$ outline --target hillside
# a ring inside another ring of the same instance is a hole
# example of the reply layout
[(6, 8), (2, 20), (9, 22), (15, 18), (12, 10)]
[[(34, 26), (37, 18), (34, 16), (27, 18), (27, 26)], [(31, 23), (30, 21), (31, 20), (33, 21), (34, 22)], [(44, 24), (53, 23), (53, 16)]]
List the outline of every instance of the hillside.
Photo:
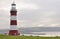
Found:
[(4, 35), (0, 35), (0, 39), (60, 39), (60, 37), (45, 37), (33, 36), (10, 36)]

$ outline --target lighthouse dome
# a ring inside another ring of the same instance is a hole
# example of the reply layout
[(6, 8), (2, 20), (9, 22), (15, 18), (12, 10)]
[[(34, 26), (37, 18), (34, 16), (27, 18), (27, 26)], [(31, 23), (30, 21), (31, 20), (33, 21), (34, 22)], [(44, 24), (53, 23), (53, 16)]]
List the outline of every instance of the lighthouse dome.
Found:
[(16, 5), (14, 1), (11, 6), (12, 6), (11, 11), (16, 11)]

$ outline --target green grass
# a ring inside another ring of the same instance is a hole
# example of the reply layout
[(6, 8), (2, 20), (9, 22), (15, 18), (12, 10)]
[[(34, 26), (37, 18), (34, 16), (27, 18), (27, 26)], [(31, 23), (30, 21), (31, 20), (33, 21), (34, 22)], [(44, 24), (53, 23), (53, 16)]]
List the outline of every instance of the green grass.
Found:
[(60, 37), (45, 37), (33, 36), (10, 36), (4, 35), (0, 35), (0, 39), (60, 39)]

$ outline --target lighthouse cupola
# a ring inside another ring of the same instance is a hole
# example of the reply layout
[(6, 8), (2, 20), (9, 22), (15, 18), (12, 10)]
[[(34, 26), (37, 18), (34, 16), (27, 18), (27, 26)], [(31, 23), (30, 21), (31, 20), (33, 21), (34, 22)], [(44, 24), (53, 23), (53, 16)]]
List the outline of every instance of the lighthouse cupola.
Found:
[(16, 8), (16, 4), (13, 2), (11, 6), (11, 8), (12, 6), (11, 11), (16, 11), (17, 9)]

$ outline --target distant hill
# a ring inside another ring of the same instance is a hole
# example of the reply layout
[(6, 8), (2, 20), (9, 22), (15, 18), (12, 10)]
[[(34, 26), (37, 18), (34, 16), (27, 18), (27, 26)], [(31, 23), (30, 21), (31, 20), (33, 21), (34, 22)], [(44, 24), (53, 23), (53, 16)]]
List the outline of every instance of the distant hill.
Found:
[[(26, 28), (20, 28), (18, 29), (20, 33), (21, 32), (23, 34), (28, 34), (32, 32), (60, 32), (60, 27), (30, 27)], [(0, 30), (0, 33), (8, 33), (8, 30), (10, 29), (3, 29), (5, 30)]]
[(31, 27), (27, 28), (19, 28), (19, 30), (21, 33), (25, 33), (36, 32), (60, 32), (60, 27)]

